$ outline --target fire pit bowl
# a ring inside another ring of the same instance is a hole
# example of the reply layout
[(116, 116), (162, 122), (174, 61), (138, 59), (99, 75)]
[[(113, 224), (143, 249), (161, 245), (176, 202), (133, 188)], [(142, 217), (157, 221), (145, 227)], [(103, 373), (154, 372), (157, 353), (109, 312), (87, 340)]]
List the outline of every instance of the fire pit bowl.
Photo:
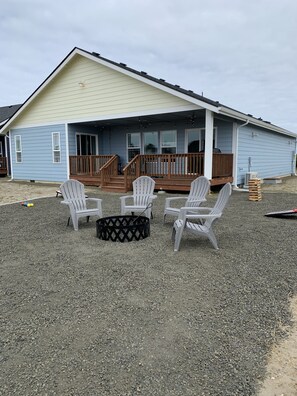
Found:
[(138, 241), (144, 239), (150, 235), (150, 222), (149, 218), (142, 216), (127, 215), (123, 216), (115, 216), (105, 217), (98, 220), (96, 222), (97, 238), (104, 240), (109, 240), (115, 242), (125, 242)]

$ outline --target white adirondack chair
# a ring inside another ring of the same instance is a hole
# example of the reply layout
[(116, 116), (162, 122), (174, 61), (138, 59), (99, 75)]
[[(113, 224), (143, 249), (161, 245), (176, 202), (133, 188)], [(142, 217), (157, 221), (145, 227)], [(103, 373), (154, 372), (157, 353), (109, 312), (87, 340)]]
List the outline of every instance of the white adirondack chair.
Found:
[(120, 197), (121, 205), (121, 215), (124, 215), (129, 212), (133, 214), (136, 212), (142, 214), (150, 219), (152, 216), (152, 202), (157, 196), (153, 194), (155, 185), (155, 181), (151, 178), (147, 176), (141, 176), (133, 181), (133, 195), (129, 195)]
[[(204, 236), (208, 238), (216, 250), (218, 247), (218, 243), (212, 228), (213, 223), (222, 216), (223, 211), (227, 203), (232, 192), (232, 188), (230, 183), (226, 183), (220, 191), (216, 202), (214, 208), (203, 207), (199, 207), (193, 210), (193, 207), (185, 207), (181, 208), (179, 218), (175, 222), (173, 227), (172, 238), (174, 241), (174, 251), (178, 251), (179, 249), (181, 239), (184, 229), (195, 235), (200, 236)], [(199, 222), (189, 221), (191, 220), (195, 220)], [(193, 211), (197, 212), (194, 215)]]
[[(189, 196), (180, 197), (182, 196), (177, 197), (165, 198), (165, 204), (163, 220), (164, 224), (166, 215), (178, 217), (180, 213), (180, 206), (187, 207), (199, 207), (202, 202), (206, 201), (206, 195), (208, 194), (210, 187), (210, 182), (208, 178), (204, 176), (201, 176), (192, 181)], [(179, 207), (176, 206), (176, 203), (180, 203)], [(171, 205), (175, 203), (175, 207)]]
[[(65, 200), (60, 203), (68, 205), (70, 212), (70, 216), (68, 220), (68, 226), (71, 217), (74, 230), (78, 231), (78, 220), (82, 217), (86, 217), (88, 222), (90, 216), (95, 216), (102, 217), (102, 199), (96, 198), (87, 198), (84, 189), (84, 185), (78, 181), (74, 180), (68, 180), (60, 186), (60, 191), (64, 199)], [(87, 202), (95, 202), (95, 208), (87, 208)]]

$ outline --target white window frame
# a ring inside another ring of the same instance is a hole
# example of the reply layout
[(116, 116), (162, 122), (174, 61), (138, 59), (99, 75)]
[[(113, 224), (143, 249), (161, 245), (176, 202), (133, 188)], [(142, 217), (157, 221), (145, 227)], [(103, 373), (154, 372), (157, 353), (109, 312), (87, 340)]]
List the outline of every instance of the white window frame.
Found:
[[(163, 148), (175, 148), (175, 153), (177, 153), (177, 131), (175, 130), (171, 130), (171, 129), (169, 130), (164, 130), (160, 131), (160, 151), (161, 155), (162, 153)], [(170, 146), (166, 145), (167, 146), (163, 145), (163, 143), (162, 137), (165, 133), (169, 133), (167, 132), (172, 132), (174, 133), (175, 145)]]
[[(142, 137), (140, 132), (128, 132), (126, 135), (126, 154), (127, 162), (129, 162), (129, 149), (139, 149), (139, 154), (143, 153), (142, 152)], [(138, 135), (139, 139), (139, 146), (131, 147), (129, 147), (129, 135)]]
[(1, 140), (0, 142), (0, 157), (4, 156), (3, 155), (3, 145)]
[[(52, 155), (53, 163), (58, 164), (56, 163), (61, 163), (61, 151), (60, 136), (60, 132), (52, 132)], [(58, 136), (58, 144), (55, 145), (55, 136)], [(58, 161), (56, 160), (57, 156), (56, 158), (57, 153), (59, 155), (58, 160)]]
[[(185, 130), (185, 152), (188, 153), (188, 146), (189, 142), (188, 137), (188, 132), (197, 131), (198, 133), (199, 140), (200, 144), (200, 151), (206, 150), (205, 149), (205, 128), (189, 128)], [(214, 127), (213, 130), (213, 148), (217, 147), (217, 127)], [(204, 132), (204, 140), (202, 140), (202, 132)]]
[[(93, 138), (95, 138), (95, 154), (90, 154), (93, 155), (98, 155), (99, 152), (98, 147), (98, 135), (94, 134), (86, 133), (76, 132), (75, 137), (76, 151), (76, 155), (79, 155), (78, 152), (79, 150), (81, 156), (81, 137), (84, 136), (88, 136), (92, 139)], [(77, 143), (78, 138), (79, 136), (80, 143), (80, 147), (78, 151), (78, 142)]]
[(22, 163), (22, 148), (21, 135), (16, 135), (15, 138), (15, 159), (16, 163)]
[(156, 152), (152, 154), (158, 154), (159, 152), (160, 139), (159, 132), (155, 130), (154, 131), (150, 131), (142, 132), (141, 137), (142, 141), (142, 153), (145, 154), (146, 154), (145, 151), (146, 151), (145, 144), (146, 142), (145, 135), (150, 133), (151, 134), (156, 134), (157, 137), (157, 141)]

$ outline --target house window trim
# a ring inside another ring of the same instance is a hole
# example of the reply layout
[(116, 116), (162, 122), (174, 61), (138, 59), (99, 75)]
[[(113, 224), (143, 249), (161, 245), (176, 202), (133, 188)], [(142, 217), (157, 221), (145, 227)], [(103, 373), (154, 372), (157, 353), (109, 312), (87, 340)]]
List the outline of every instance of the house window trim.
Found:
[(3, 143), (4, 142), (0, 141), (0, 157), (3, 157), (4, 156), (3, 149)]
[[(17, 163), (21, 163), (23, 162), (22, 147), (22, 142), (21, 135), (16, 135), (15, 138), (15, 162)], [(19, 151), (17, 148), (17, 141), (19, 141)], [(20, 160), (18, 159), (18, 155), (20, 155)]]
[[(90, 154), (93, 155), (98, 155), (99, 153), (98, 135), (94, 133), (95, 134), (84, 132), (76, 132), (75, 135), (75, 141), (76, 155), (84, 155), (82, 154), (78, 154), (78, 146), (77, 142), (78, 136), (83, 136), (81, 135), (93, 137), (95, 138), (95, 154)], [(80, 142), (80, 147), (81, 145), (81, 140)], [(80, 153), (81, 151), (81, 146), (80, 148)]]
[[(173, 129), (170, 129), (166, 130), (161, 130), (159, 133), (159, 140), (160, 142), (159, 147), (159, 151), (162, 155), (163, 154), (162, 151), (163, 148), (175, 148), (175, 155), (177, 152), (177, 130)], [(175, 146), (163, 146), (162, 143), (162, 135), (167, 132), (174, 132), (175, 144)]]
[[(61, 139), (60, 132), (52, 132), (52, 158), (53, 164), (60, 164), (61, 162)], [(54, 135), (57, 135), (58, 137), (58, 145), (59, 149), (55, 149), (54, 144)], [(59, 161), (55, 161), (55, 154), (58, 153), (59, 153)]]
[[(201, 135), (202, 132), (204, 131), (205, 134), (205, 127), (200, 127), (202, 128), (189, 128), (185, 129), (185, 153), (188, 153), (188, 144), (189, 146), (188, 132), (193, 131), (197, 131), (199, 134), (199, 141), (202, 142)], [(213, 148), (217, 147), (217, 137), (218, 127), (214, 127), (213, 130)], [(204, 150), (205, 148), (205, 138), (204, 141), (204, 147), (201, 147), (200, 152)]]
[(128, 144), (129, 140), (128, 136), (134, 134), (139, 136), (139, 146), (135, 147), (135, 149), (139, 149), (139, 154), (141, 154), (143, 153), (142, 140), (143, 142), (142, 133), (140, 132), (128, 132), (126, 135), (126, 154), (127, 162), (131, 161), (133, 159), (129, 160), (129, 146)]

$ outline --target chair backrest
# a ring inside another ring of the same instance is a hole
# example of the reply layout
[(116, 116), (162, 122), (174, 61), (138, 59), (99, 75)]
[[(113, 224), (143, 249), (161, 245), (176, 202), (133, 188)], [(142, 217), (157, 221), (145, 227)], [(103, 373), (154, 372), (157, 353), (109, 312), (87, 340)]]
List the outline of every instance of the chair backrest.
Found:
[(198, 199), (204, 200), (209, 191), (210, 187), (210, 182), (208, 178), (204, 176), (201, 176), (192, 181), (189, 195), (188, 196), (185, 206), (189, 207), (193, 206), (197, 206), (197, 200), (200, 200)]
[[(232, 191), (232, 187), (230, 183), (228, 183), (224, 185), (220, 191), (216, 202), (210, 214), (221, 215), (231, 195)], [(205, 223), (206, 226), (209, 221), (208, 219)]]
[(84, 185), (78, 181), (74, 180), (67, 180), (60, 186), (60, 190), (65, 201), (71, 201), (76, 211), (77, 210), (85, 210), (86, 208), (86, 203)]
[(141, 176), (139, 177), (133, 181), (133, 190), (134, 204), (137, 205), (141, 205), (145, 206), (148, 204), (149, 198), (149, 197), (153, 195), (155, 185), (155, 181), (151, 178), (148, 176)]

